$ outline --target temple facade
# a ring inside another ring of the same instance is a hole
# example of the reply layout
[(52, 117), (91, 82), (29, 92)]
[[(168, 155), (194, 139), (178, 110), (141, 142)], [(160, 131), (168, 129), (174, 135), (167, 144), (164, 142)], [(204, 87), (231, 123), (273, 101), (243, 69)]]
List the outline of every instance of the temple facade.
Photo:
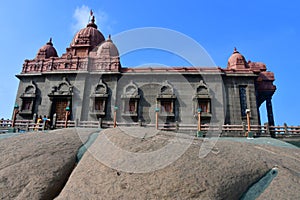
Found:
[(269, 125), (275, 125), (272, 110), (272, 96), (277, 88), (273, 85), (274, 73), (267, 71), (265, 63), (246, 61), (244, 56), (235, 49), (230, 57), (226, 68), (193, 66), (189, 67), (154, 67), (142, 68), (134, 67), (130, 68), (122, 67), (118, 50), (110, 36), (106, 39), (98, 29), (94, 17), (89, 23), (75, 35), (65, 53), (59, 56), (52, 43), (52, 39), (39, 49), (35, 58), (30, 60), (26, 59), (20, 74), (16, 75), (20, 81), (15, 103), (19, 105), (18, 119), (32, 119), (34, 115), (47, 115), (52, 119), (55, 114), (57, 120), (65, 120), (66, 111), (70, 111), (69, 120), (92, 121), (101, 119), (112, 122), (115, 111), (117, 115), (117, 122), (129, 124), (140, 121), (146, 124), (155, 123), (155, 113), (159, 112), (159, 120), (166, 123), (197, 124), (197, 113), (201, 111), (201, 123), (226, 124), (240, 124), (246, 121), (247, 112), (250, 111), (251, 124), (260, 124), (260, 117), (259, 108), (263, 102), (266, 102)]

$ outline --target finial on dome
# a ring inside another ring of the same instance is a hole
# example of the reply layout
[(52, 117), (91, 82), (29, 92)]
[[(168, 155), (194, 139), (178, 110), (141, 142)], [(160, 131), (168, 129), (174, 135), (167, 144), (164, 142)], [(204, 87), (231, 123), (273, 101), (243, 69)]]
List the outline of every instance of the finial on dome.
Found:
[(93, 23), (93, 25), (95, 21), (95, 17), (94, 17), (92, 9), (90, 10), (89, 23)]
[(91, 20), (87, 25), (87, 27), (92, 27), (97, 29), (97, 25), (95, 23), (95, 16), (93, 15)]
[(240, 53), (238, 52), (236, 47), (234, 47), (234, 49), (233, 53)]
[(49, 42), (45, 43), (48, 45), (49, 45), (53, 46), (52, 39), (52, 37), (50, 37)]
[(91, 23), (95, 24), (93, 23), (95, 23), (95, 18), (96, 17), (92, 16)]
[(107, 41), (112, 41), (111, 38), (111, 34), (109, 34), (108, 37)]

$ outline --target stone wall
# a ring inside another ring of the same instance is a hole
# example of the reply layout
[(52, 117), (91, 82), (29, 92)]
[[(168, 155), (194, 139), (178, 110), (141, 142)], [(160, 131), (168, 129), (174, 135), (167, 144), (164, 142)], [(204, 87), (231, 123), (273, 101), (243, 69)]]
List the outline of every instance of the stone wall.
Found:
[[(212, 115), (202, 118), (202, 123), (211, 123), (216, 125), (229, 124), (240, 124), (246, 121), (246, 117), (241, 116), (241, 111), (239, 90), (239, 86), (247, 86), (247, 108), (251, 110), (251, 124), (259, 124), (259, 116), (257, 106), (255, 83), (256, 75), (250, 74), (230, 75), (218, 73), (179, 73), (169, 72), (159, 73), (155, 72), (139, 73), (83, 72), (78, 74), (72, 73), (51, 73), (40, 75), (19, 75), (20, 82), (16, 99), (16, 103), (22, 106), (22, 100), (20, 97), (28, 85), (34, 83), (36, 87), (36, 98), (32, 113), (37, 113), (37, 115), (47, 115), (52, 116), (53, 110), (51, 112), (52, 101), (48, 95), (51, 91), (53, 87), (57, 86), (67, 79), (73, 89), (71, 120), (77, 119), (82, 120), (97, 121), (99, 117), (93, 113), (94, 99), (90, 95), (95, 93), (95, 89), (100, 82), (106, 85), (108, 96), (106, 102), (105, 116), (100, 116), (107, 120), (113, 120), (114, 107), (118, 106), (117, 115), (117, 122), (136, 122), (140, 120), (145, 123), (155, 123), (155, 108), (157, 108), (157, 98), (163, 85), (169, 85), (173, 90), (173, 95), (175, 95), (174, 108), (174, 117), (170, 121), (185, 124), (197, 124), (197, 107), (195, 99), (197, 88), (201, 81), (208, 87), (208, 94), (211, 100), (210, 110)], [(124, 116), (124, 103), (122, 97), (124, 94), (124, 88), (132, 83), (136, 85), (138, 89), (139, 100), (137, 117)], [(20, 116), (19, 114), (18, 119), (32, 119), (32, 115)], [(160, 117), (160, 123), (168, 121), (165, 117)]]
[(256, 100), (256, 93), (254, 81), (256, 77), (255, 75), (242, 75), (238, 76), (224, 76), (224, 82), (226, 94), (226, 117), (225, 124), (238, 124), (247, 123), (245, 115), (244, 118), (241, 113), (240, 96), (239, 91), (239, 87), (242, 86), (246, 86), (247, 104), (247, 108), (251, 110), (251, 116), (250, 114), (251, 123), (255, 124), (259, 124), (259, 118)]

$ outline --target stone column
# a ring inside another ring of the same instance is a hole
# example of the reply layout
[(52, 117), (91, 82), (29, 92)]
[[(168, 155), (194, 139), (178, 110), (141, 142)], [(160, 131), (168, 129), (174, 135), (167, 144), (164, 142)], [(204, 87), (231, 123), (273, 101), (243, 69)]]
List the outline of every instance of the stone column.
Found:
[(268, 119), (269, 126), (273, 126), (275, 125), (274, 118), (273, 114), (272, 101), (271, 102), (272, 97), (268, 97), (266, 100), (266, 107), (267, 111)]
[(51, 96), (50, 101), (50, 106), (48, 108), (48, 115), (49, 117), (53, 117), (54, 113), (52, 113), (54, 104), (53, 100), (54, 100)]

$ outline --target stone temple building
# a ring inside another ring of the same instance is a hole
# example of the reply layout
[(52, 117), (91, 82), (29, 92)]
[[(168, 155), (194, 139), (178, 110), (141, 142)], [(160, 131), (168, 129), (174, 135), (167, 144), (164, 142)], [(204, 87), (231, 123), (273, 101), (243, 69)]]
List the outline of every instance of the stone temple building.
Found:
[(246, 109), (250, 110), (251, 124), (260, 124), (259, 106), (266, 101), (268, 120), (270, 125), (274, 125), (271, 100), (276, 88), (273, 84), (274, 73), (267, 71), (265, 63), (246, 61), (244, 56), (235, 49), (228, 60), (227, 68), (194, 66), (188, 67), (139, 67), (126, 68), (121, 65), (118, 49), (112, 40), (110, 36), (106, 39), (98, 29), (93, 17), (86, 27), (77, 32), (66, 52), (59, 56), (51, 40), (39, 49), (34, 59), (24, 61), (21, 73), (16, 76), (20, 81), (15, 103), (19, 105), (19, 111), (17, 119), (32, 119), (34, 115), (46, 115), (52, 118), (55, 113), (57, 120), (65, 120), (66, 108), (70, 109), (69, 120), (77, 119), (81, 121), (98, 121), (100, 117), (105, 121), (112, 121), (116, 110), (118, 123), (129, 124), (140, 121), (144, 124), (154, 124), (158, 111), (160, 122), (186, 124), (197, 124), (197, 112), (201, 110), (201, 123), (226, 124), (240, 124), (246, 121)]

